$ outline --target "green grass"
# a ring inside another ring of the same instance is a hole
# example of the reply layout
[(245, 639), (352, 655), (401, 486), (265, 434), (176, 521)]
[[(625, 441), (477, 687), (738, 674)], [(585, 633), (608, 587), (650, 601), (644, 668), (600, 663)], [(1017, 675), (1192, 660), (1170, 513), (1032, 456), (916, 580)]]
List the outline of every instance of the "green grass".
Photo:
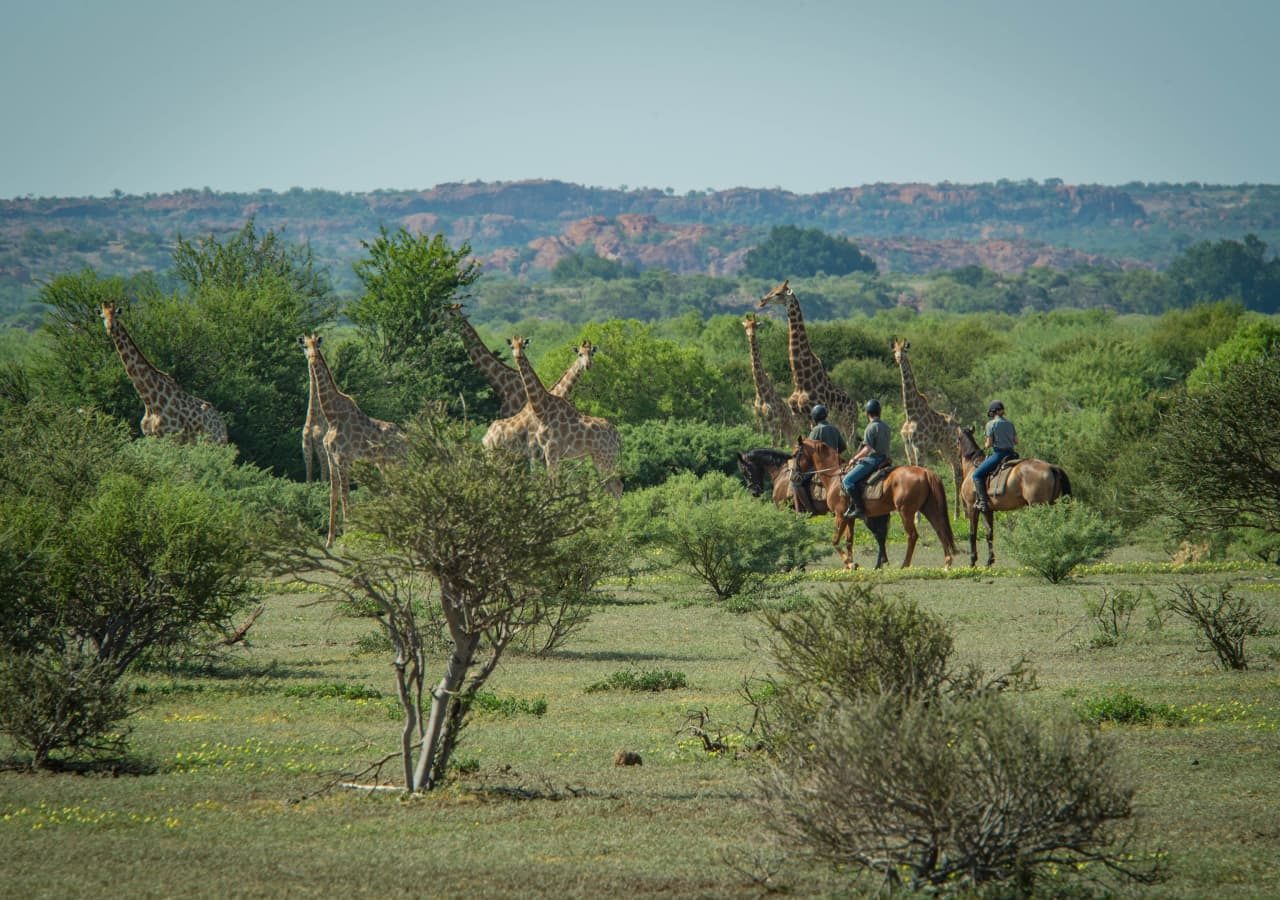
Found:
[[(273, 596), (245, 646), (217, 666), (146, 675), (137, 681), (131, 764), (114, 774), (0, 772), (0, 883), (11, 896), (155, 895), (382, 895), (399, 892), (430, 896), (760, 895), (751, 875), (773, 869), (773, 884), (799, 895), (862, 893), (874, 885), (850, 886), (847, 877), (770, 849), (751, 797), (751, 755), (709, 755), (682, 730), (691, 711), (706, 710), (726, 733), (750, 722), (739, 684), (770, 669), (751, 639), (761, 636), (759, 619), (695, 601), (694, 585), (655, 572), (634, 584), (616, 583), (583, 634), (549, 659), (513, 654), (499, 667), (457, 753), (460, 775), (447, 789), (416, 798), (350, 792), (333, 785), (396, 750), (399, 732), (389, 654), (360, 651), (372, 623), (340, 614), (298, 590)], [(959, 659), (998, 669), (1025, 654), (1036, 667), (1040, 690), (1013, 698), (1039, 713), (1070, 712), (1095, 699), (1156, 713), (1144, 725), (1119, 714), (1096, 719), (1124, 752), (1149, 840), (1169, 853), (1169, 880), (1149, 892), (1159, 897), (1260, 897), (1280, 891), (1280, 778), (1280, 678), (1265, 652), (1280, 645), (1274, 631), (1248, 644), (1257, 670), (1219, 672), (1185, 625), (1171, 617), (1151, 628), (1136, 614), (1128, 642), (1090, 650), (1084, 599), (1103, 585), (1168, 593), (1176, 582), (1232, 580), (1280, 618), (1275, 570), (1170, 571), (1138, 557), (1083, 571), (1072, 584), (1047, 585), (1009, 565), (942, 578), (936, 541), (918, 550), (919, 571), (837, 573), (830, 558), (793, 591), (813, 596), (835, 578), (865, 578), (918, 601), (953, 624)], [(663, 691), (586, 690), (621, 673), (681, 673), (685, 683)], [(643, 766), (614, 767), (613, 756), (620, 748), (641, 753)], [(1176, 710), (1178, 723), (1165, 723), (1160, 710)], [(860, 529), (862, 559), (872, 556)]]

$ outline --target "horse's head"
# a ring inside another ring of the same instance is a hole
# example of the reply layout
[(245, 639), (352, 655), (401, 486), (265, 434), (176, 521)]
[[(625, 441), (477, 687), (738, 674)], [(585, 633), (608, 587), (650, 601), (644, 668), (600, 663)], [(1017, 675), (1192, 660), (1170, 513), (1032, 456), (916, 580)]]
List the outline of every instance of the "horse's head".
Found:
[(955, 436), (957, 447), (962, 457), (968, 458), (983, 455), (974, 436), (974, 428), (970, 426), (957, 426), (955, 430)]
[(739, 452), (737, 456), (737, 463), (740, 471), (744, 478), (749, 493), (754, 497), (759, 497), (763, 492), (763, 473), (761, 465), (753, 460), (746, 454)]

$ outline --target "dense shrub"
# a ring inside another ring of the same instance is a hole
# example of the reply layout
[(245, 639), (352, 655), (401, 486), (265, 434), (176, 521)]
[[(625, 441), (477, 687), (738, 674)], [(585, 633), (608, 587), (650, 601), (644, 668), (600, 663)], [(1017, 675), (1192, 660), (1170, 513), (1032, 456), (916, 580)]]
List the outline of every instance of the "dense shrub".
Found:
[(737, 471), (736, 455), (752, 448), (767, 445), (769, 440), (746, 425), (728, 426), (714, 425), (706, 422), (669, 419), (665, 421), (650, 421), (635, 425), (619, 425), (622, 439), (621, 469), (627, 490), (658, 485), (674, 473), (685, 472), (701, 475), (716, 472), (732, 475)]
[(907, 700), (898, 694), (842, 706), (830, 717), (815, 720), (803, 730), (804, 763), (775, 769), (761, 785), (769, 826), (791, 845), (833, 865), (874, 873), (890, 887), (904, 885), (914, 890), (968, 892), (990, 882), (1013, 882), (1020, 897), (1029, 894), (1036, 881), (1047, 875), (1096, 877), (1107, 872), (1149, 883), (1158, 876), (1154, 862), (1133, 854), (1133, 789), (1117, 767), (1112, 745), (1094, 730), (1064, 718), (1041, 724), (995, 694), (960, 700), (941, 697)]
[(675, 563), (705, 583), (716, 599), (723, 600), (759, 590), (770, 575), (800, 566), (815, 558), (819, 548), (803, 519), (769, 504), (761, 504), (744, 491), (737, 480), (717, 472), (700, 477), (687, 472), (673, 477), (660, 486), (623, 497), (624, 525), (638, 544), (652, 546), (669, 555)]
[(1012, 554), (1019, 562), (1050, 582), (1056, 584), (1066, 579), (1077, 566), (1100, 560), (1118, 544), (1118, 538), (1114, 529), (1097, 513), (1081, 502), (1067, 497), (1052, 505), (1031, 506), (1018, 511), (1008, 532), (1007, 543)]

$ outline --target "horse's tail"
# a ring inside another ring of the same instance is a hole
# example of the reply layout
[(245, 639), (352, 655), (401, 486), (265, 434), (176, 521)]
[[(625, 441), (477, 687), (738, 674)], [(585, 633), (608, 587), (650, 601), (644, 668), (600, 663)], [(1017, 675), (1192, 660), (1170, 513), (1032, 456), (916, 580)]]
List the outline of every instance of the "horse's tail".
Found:
[(950, 557), (958, 553), (952, 529), (951, 521), (943, 484), (940, 478), (930, 470), (926, 470), (928, 474), (929, 493), (922, 507), (922, 511), (942, 542), (944, 551)]
[(1055, 486), (1054, 501), (1063, 496), (1071, 496), (1072, 492), (1071, 484), (1067, 473), (1061, 467), (1053, 466), (1051, 468), (1055, 478)]

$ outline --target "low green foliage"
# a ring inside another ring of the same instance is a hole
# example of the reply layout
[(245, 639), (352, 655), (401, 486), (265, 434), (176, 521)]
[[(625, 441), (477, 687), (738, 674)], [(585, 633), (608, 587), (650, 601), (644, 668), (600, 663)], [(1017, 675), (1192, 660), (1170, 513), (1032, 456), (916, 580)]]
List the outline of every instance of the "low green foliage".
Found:
[(623, 443), (620, 468), (627, 490), (656, 486), (675, 473), (688, 472), (699, 475), (715, 472), (733, 476), (737, 471), (736, 453), (767, 444), (768, 440), (746, 425), (725, 426), (696, 421), (669, 419), (618, 426)]
[(684, 688), (688, 685), (684, 672), (668, 670), (629, 669), (617, 671), (603, 680), (592, 683), (584, 689), (587, 694), (608, 691), (654, 692)]
[(541, 717), (546, 714), (548, 707), (547, 700), (542, 697), (531, 700), (517, 697), (504, 697), (490, 691), (477, 691), (469, 702), (471, 707), (479, 711), (504, 716), (510, 716), (520, 714)]
[(802, 518), (758, 501), (743, 490), (738, 480), (717, 472), (699, 478), (689, 473), (674, 476), (659, 487), (623, 496), (624, 526), (639, 546), (650, 546), (668, 554), (675, 564), (703, 582), (718, 601), (760, 590), (772, 574), (797, 568), (817, 557), (818, 547)]
[(1117, 693), (1085, 699), (1075, 705), (1076, 712), (1083, 722), (1096, 725), (1106, 722), (1129, 725), (1158, 723), (1172, 726), (1188, 724), (1189, 718), (1186, 712), (1173, 705), (1148, 702), (1122, 691)]
[(1018, 561), (1049, 582), (1056, 584), (1068, 578), (1077, 566), (1099, 561), (1119, 543), (1114, 529), (1096, 512), (1081, 502), (1068, 497), (1052, 505), (1033, 506), (1017, 511), (1005, 541), (1010, 552)]
[(289, 697), (309, 699), (316, 698), (327, 699), (360, 700), (381, 699), (383, 695), (376, 689), (357, 684), (337, 683), (290, 685), (284, 689), (283, 694)]

